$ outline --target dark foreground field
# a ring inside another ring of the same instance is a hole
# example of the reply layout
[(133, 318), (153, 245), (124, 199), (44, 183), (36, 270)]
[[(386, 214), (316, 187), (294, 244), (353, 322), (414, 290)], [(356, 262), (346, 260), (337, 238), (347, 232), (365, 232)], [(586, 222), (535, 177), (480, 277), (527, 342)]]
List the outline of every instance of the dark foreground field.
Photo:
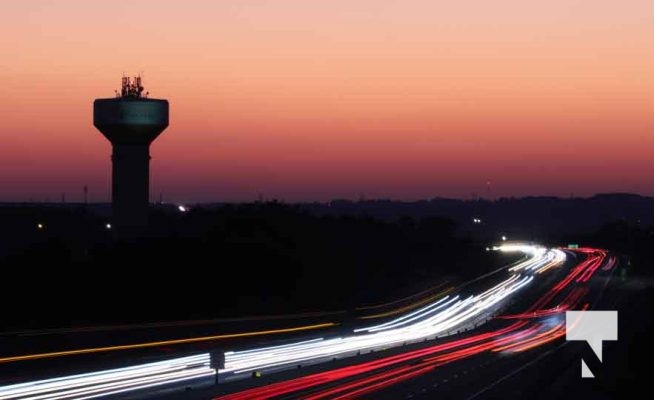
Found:
[(390, 222), (363, 216), (318, 216), (295, 207), (274, 203), (225, 206), (213, 209), (195, 208), (185, 213), (163, 207), (152, 213), (150, 232), (146, 238), (130, 243), (113, 240), (111, 230), (106, 228), (107, 219), (83, 207), (47, 207), (27, 206), (1, 209), (3, 225), (2, 267), (4, 284), (9, 288), (0, 295), (5, 308), (3, 330), (201, 318), (230, 317), (311, 311), (339, 310), (386, 301), (418, 292), (446, 280), (466, 279), (509, 260), (486, 251), (485, 244), (456, 234), (456, 224), (446, 218), (428, 217), (419, 219), (403, 218)]

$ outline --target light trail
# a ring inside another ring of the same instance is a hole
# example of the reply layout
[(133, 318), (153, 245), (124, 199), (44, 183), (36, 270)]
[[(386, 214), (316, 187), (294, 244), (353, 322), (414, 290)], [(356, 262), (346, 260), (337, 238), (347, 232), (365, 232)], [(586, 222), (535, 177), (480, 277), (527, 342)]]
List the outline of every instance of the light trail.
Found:
[(449, 296), (446, 296), (441, 299), (421, 309), (411, 313), (405, 315), (392, 321), (371, 327), (365, 328), (355, 329), (354, 332), (368, 331), (370, 332), (383, 329), (384, 328), (392, 327), (407, 323), (419, 318), (425, 313), (432, 312), (442, 308), (458, 300), (459, 296), (457, 296), (442, 304), (441, 303), (449, 298)]
[[(305, 400), (336, 399), (347, 399), (354, 398), (427, 373), (437, 367), (459, 360), (486, 352), (523, 352), (554, 341), (565, 335), (565, 328), (561, 322), (553, 324), (530, 321), (533, 313), (543, 317), (562, 312), (576, 306), (589, 291), (585, 286), (575, 287), (557, 304), (552, 304), (554, 297), (574, 283), (585, 283), (594, 275), (605, 260), (606, 252), (583, 250), (588, 257), (530, 307), (531, 313), (518, 314), (509, 317), (524, 318), (506, 328), (409, 352), (364, 363), (295, 379), (216, 398), (222, 400), (243, 400), (255, 398), (270, 398), (310, 389), (310, 393), (301, 397)], [(431, 309), (426, 307), (402, 318), (397, 318), (396, 323), (406, 322), (422, 312), (446, 309), (452, 300), (457, 299), (447, 297), (432, 305)], [(329, 386), (321, 391), (314, 389), (322, 385)], [(334, 386), (333, 382), (345, 380), (341, 385)], [(484, 293), (488, 296), (492, 296), (492, 289)], [(530, 268), (536, 271), (545, 266)], [(587, 309), (589, 305), (585, 303), (581, 309)], [(552, 260), (559, 259), (553, 255)]]
[(244, 352), (231, 352), (225, 353), (225, 368), (220, 370), (219, 373), (233, 372), (238, 373), (288, 365), (294, 365), (324, 357), (331, 357), (345, 353), (370, 350), (381, 347), (388, 347), (410, 341), (414, 341), (444, 332), (455, 327), (477, 315), (530, 282), (534, 277), (521, 277), (513, 276), (492, 289), (477, 296), (472, 296), (464, 300), (454, 298), (455, 302), (450, 304), (442, 310), (437, 307), (420, 315), (421, 320), (417, 322), (411, 321), (399, 321), (400, 327), (391, 326), (375, 331), (371, 329), (366, 334), (320, 340), (309, 343), (301, 343), (261, 349), (248, 350)]
[(530, 255), (529, 259), (519, 264), (521, 272), (515, 272), (515, 267), (508, 268), (512, 272), (507, 279), (482, 293), (461, 299), (459, 294), (452, 297), (446, 296), (417, 310), (385, 323), (353, 330), (353, 334), (347, 336), (286, 345), (241, 351), (232, 351), (225, 353), (225, 367), (218, 372), (236, 374), (270, 368), (286, 367), (314, 361), (324, 357), (332, 357), (382, 348), (386, 348), (443, 334), (462, 326), (467, 323), (472, 324), (475, 318), (493, 310), (496, 305), (534, 280), (534, 273), (544, 268), (548, 269), (562, 264), (565, 259), (565, 254), (559, 250), (548, 250), (537, 246), (515, 244), (497, 247), (502, 252), (520, 251)]
[[(533, 337), (510, 344), (506, 346), (496, 348), (492, 351), (499, 352), (503, 351), (520, 352), (525, 351), (553, 341), (561, 337), (565, 336), (566, 332), (565, 322), (559, 322), (554, 327), (547, 331)], [(582, 308), (582, 310), (587, 310), (590, 304), (585, 304)], [(572, 328), (578, 323), (579, 319), (578, 317), (573, 323)]]
[(552, 308), (546, 308), (531, 312), (508, 315), (503, 315), (496, 317), (499, 319), (527, 319), (540, 318), (556, 314), (560, 314), (568, 310), (571, 310), (576, 308), (580, 301), (588, 292), (588, 288), (584, 287), (576, 287), (565, 297), (560, 304)]
[(437, 289), (445, 285), (448, 281), (444, 281), (433, 286), (421, 292), (413, 294), (409, 296), (399, 299), (380, 304), (357, 307), (356, 310), (365, 310), (376, 309), (385, 307), (406, 301), (411, 299), (420, 297)]
[(139, 349), (163, 346), (184, 344), (213, 341), (234, 338), (240, 338), (274, 334), (290, 333), (320, 329), (336, 326), (336, 323), (325, 323), (321, 324), (309, 325), (291, 328), (287, 328), (272, 330), (247, 332), (190, 338), (159, 341), (125, 345), (109, 346), (72, 350), (52, 352), (48, 352), (24, 355), (4, 357), (0, 358), (0, 363), (4, 363), (58, 357), (87, 354), (125, 350)]
[[(531, 282), (539, 273), (561, 265), (564, 261), (555, 250), (543, 252), (539, 250), (531, 252), (531, 264), (520, 263), (519, 271), (507, 269), (509, 277), (487, 290), (464, 298), (460, 295), (446, 296), (413, 312), (385, 323), (363, 328), (349, 336), (329, 339), (321, 338), (283, 345), (225, 353), (226, 368), (219, 371), (236, 373), (297, 364), (342, 354), (389, 347), (447, 332), (473, 322), (475, 317), (495, 309), (498, 304)], [(489, 351), (525, 351), (560, 338), (562, 333), (560, 324), (553, 327), (540, 323), (530, 323), (527, 317), (504, 328), (361, 364), (248, 390), (223, 397), (230, 400), (264, 398), (291, 393), (347, 378), (350, 382), (319, 392), (313, 390), (312, 399), (329, 398), (347, 398), (383, 388), (391, 384), (423, 374), (441, 365)], [(217, 372), (211, 366), (209, 353), (130, 367), (11, 385), (0, 387), (0, 400), (88, 399), (202, 378), (214, 377)], [(584, 249), (587, 259), (582, 262), (531, 307), (530, 312), (542, 315), (576, 306), (587, 292), (583, 287), (573, 288), (556, 307), (550, 303), (563, 290), (573, 284), (584, 284), (598, 271), (607, 256), (602, 250)], [(239, 337), (322, 328), (335, 325), (330, 323), (303, 327), (157, 342), (126, 346), (133, 348), (197, 342), (232, 337)], [(106, 348), (80, 350), (85, 352), (108, 351), (126, 345)], [(45, 353), (33, 356), (44, 358), (54, 353)], [(374, 375), (355, 378), (370, 373)]]
[[(165, 340), (124, 345), (102, 346), (90, 348), (49, 352), (12, 356), (0, 357), (0, 364), (4, 363), (88, 354), (148, 348), (237, 338), (241, 338), (315, 330), (337, 326), (339, 322), (327, 322), (325, 323), (286, 328), (229, 334), (214, 335), (190, 338)], [(56, 329), (37, 331), (24, 331), (14, 332), (11, 334), (36, 335), (58, 333), (93, 332), (99, 330), (117, 329), (121, 330), (139, 328), (166, 327), (196, 325), (204, 323), (214, 323), (221, 320), (206, 320), (201, 321), (176, 321), (169, 323), (107, 326), (103, 327), (90, 327), (75, 329)], [(438, 293), (427, 298), (399, 308), (382, 313), (360, 317), (360, 319), (374, 319), (398, 314), (405, 311), (410, 310), (452, 291), (454, 287), (449, 287)], [(342, 314), (346, 311), (334, 311), (323, 313), (306, 313), (275, 316), (260, 316), (256, 317), (225, 319), (225, 321), (243, 321), (288, 318), (312, 317), (333, 314)], [(420, 296), (446, 284), (446, 281), (422, 292), (401, 299), (378, 305), (362, 307), (356, 310), (380, 308)]]
[(0, 400), (42, 400), (89, 399), (107, 396), (133, 390), (150, 388), (195, 379), (215, 376), (216, 372), (210, 365), (210, 355), (209, 353), (135, 366), (37, 381), (0, 387)]
[(527, 322), (516, 322), (505, 328), (494, 332), (484, 333), (461, 339), (413, 351), (338, 369), (298, 378), (261, 387), (246, 390), (241, 392), (218, 397), (222, 400), (247, 400), (255, 398), (268, 398), (285, 394), (341, 379), (386, 368), (390, 366), (433, 354), (450, 350), (467, 345), (482, 342), (517, 330), (525, 326)]
[(402, 307), (390, 311), (364, 316), (359, 318), (363, 320), (368, 319), (375, 319), (399, 314), (403, 312), (408, 311), (421, 306), (441, 297), (455, 290), (455, 287), (450, 287), (436, 294), (424, 299)]

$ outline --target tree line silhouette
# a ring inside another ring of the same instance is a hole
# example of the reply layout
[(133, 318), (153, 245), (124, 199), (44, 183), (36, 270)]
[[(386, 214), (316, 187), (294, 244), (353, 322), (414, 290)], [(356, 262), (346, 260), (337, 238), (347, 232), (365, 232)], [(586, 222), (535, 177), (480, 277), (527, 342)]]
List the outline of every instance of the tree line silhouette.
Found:
[[(202, 318), (232, 317), (326, 310), (350, 310), (357, 306), (384, 302), (418, 292), (445, 280), (453, 282), (476, 276), (510, 261), (486, 250), (490, 238), (474, 236), (453, 219), (431, 215), (418, 217), (398, 215), (395, 219), (383, 219), (363, 214), (335, 214), (317, 213), (301, 205), (289, 205), (273, 201), (194, 208), (184, 214), (173, 208), (158, 207), (151, 212), (149, 233), (140, 240), (127, 242), (114, 239), (104, 216), (84, 206), (56, 207), (29, 205), (0, 207), (0, 260), (3, 277), (2, 303), (3, 307), (2, 329), (35, 328)], [(650, 273), (649, 249), (654, 248), (654, 236), (648, 227), (623, 221), (608, 221), (597, 230), (580, 234), (548, 234), (546, 244), (561, 245), (574, 242), (608, 248), (627, 258), (630, 270), (641, 275)]]

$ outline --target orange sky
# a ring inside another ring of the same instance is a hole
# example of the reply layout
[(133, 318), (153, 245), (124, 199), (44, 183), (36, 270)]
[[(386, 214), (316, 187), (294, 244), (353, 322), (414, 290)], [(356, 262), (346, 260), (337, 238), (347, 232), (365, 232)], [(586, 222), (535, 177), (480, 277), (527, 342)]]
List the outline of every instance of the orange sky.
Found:
[(654, 3), (650, 0), (611, 1), (435, 0), (269, 0), (171, 1), (3, 0), (0, 4), (0, 67), (1, 91), (0, 200), (59, 200), (63, 191), (70, 202), (82, 199), (82, 186), (88, 183), (91, 201), (110, 200), (110, 145), (92, 125), (92, 99), (113, 96), (122, 75), (142, 73), (150, 96), (170, 100), (171, 125), (152, 146), (151, 198), (178, 202), (255, 200), (259, 194), (288, 201), (369, 198), (419, 199), (439, 196), (469, 198), (474, 191), (484, 196), (490, 179), (493, 196), (550, 195), (591, 195), (598, 192), (626, 191), (654, 196)]

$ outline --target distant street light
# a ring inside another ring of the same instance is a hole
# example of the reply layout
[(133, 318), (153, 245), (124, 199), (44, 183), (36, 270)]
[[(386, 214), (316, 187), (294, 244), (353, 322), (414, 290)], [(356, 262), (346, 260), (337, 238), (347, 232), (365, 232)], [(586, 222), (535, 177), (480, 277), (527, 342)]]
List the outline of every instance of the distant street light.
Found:
[(43, 230), (45, 226), (41, 223), (38, 223), (37, 225), (37, 229), (42, 230)]
[(180, 206), (179, 204), (178, 209), (180, 212), (185, 212), (189, 210), (185, 207), (186, 206), (181, 205)]
[(507, 238), (506, 236), (502, 236), (501, 238), (504, 242), (505, 240), (506, 242)]
[(109, 223), (108, 223), (105, 225), (106, 229), (111, 229), (112, 227), (113, 226)]

